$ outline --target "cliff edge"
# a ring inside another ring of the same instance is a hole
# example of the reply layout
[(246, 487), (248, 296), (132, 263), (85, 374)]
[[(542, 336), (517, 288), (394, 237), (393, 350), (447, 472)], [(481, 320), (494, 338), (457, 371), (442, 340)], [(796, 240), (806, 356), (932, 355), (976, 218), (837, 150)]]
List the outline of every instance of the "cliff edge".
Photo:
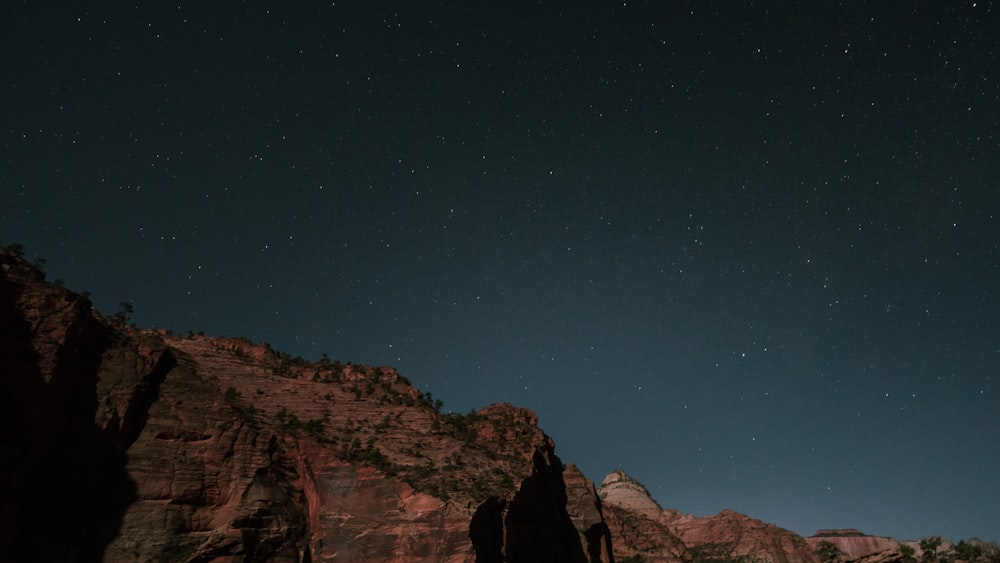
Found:
[(51, 283), (14, 248), (0, 249), (0, 424), (3, 440), (0, 520), (0, 552), (22, 561), (181, 561), (193, 562), (436, 561), (610, 561), (610, 538), (592, 485), (575, 469), (565, 468), (532, 412), (503, 403), (465, 414), (445, 413), (392, 368), (302, 360), (243, 339), (177, 335), (131, 327), (123, 314), (108, 318), (93, 309), (87, 297)]

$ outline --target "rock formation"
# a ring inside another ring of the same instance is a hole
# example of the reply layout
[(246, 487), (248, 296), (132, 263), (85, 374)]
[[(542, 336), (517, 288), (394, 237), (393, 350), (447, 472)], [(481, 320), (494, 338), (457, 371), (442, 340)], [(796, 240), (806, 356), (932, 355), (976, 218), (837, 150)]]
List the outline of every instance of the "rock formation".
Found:
[(664, 510), (651, 497), (645, 487), (619, 470), (608, 475), (599, 489), (605, 517), (615, 539), (615, 558), (640, 557), (645, 561), (665, 562), (718, 560), (755, 561), (778, 563), (816, 563), (817, 559), (811, 548), (800, 535), (729, 510), (707, 517), (697, 517), (672, 510)]
[(651, 497), (645, 487), (619, 469), (605, 477), (598, 491), (604, 516), (613, 538), (614, 557), (618, 560), (629, 558), (639, 558), (643, 561), (653, 563), (675, 563), (690, 561), (686, 546), (668, 529), (668, 523), (676, 513), (663, 510)]
[(697, 518), (689, 517), (675, 520), (670, 527), (687, 546), (709, 546), (713, 549), (723, 548), (723, 554), (727, 553), (732, 557), (744, 558), (748, 560), (776, 563), (817, 563), (818, 559), (813, 550), (801, 536), (772, 524), (762, 522), (731, 510), (724, 510), (716, 515)]
[(567, 511), (576, 529), (583, 532), (584, 546), (590, 561), (612, 561), (612, 539), (611, 534), (602, 512), (601, 503), (593, 483), (584, 476), (575, 465), (569, 465), (563, 473), (563, 479), (566, 485), (567, 501)]
[(831, 529), (829, 530), (818, 530), (816, 534), (806, 539), (811, 548), (815, 551), (821, 542), (830, 542), (849, 560), (856, 560), (874, 554), (888, 550), (896, 550), (900, 542), (891, 538), (866, 535), (855, 529)]
[(610, 538), (592, 485), (574, 468), (564, 468), (549, 437), (538, 428), (535, 413), (508, 405), (495, 405), (463, 415), (444, 412), (393, 369), (328, 362), (311, 363), (241, 339), (183, 336), (129, 327), (123, 314), (109, 320), (92, 309), (87, 297), (45, 282), (43, 274), (10, 249), (0, 249), (0, 427), (3, 433), (0, 522), (0, 553), (15, 561), (178, 561), (214, 563), (245, 561), (483, 561), (610, 561)]
[(45, 281), (43, 272), (25, 261), (16, 247), (0, 248), (0, 499), (0, 559), (12, 561), (79, 562), (118, 561), (212, 563), (354, 561), (377, 562), (515, 562), (818, 563), (814, 550), (820, 541), (831, 541), (849, 558), (871, 563), (893, 563), (903, 559), (893, 539), (869, 537), (852, 530), (827, 531), (809, 539), (731, 511), (699, 518), (661, 507), (643, 486), (621, 471), (612, 472), (597, 489), (574, 465), (564, 466), (533, 412), (503, 403), (465, 414), (447, 413), (392, 368), (302, 360), (245, 339), (174, 334), (131, 327), (125, 313), (106, 318), (93, 309), (87, 297)]

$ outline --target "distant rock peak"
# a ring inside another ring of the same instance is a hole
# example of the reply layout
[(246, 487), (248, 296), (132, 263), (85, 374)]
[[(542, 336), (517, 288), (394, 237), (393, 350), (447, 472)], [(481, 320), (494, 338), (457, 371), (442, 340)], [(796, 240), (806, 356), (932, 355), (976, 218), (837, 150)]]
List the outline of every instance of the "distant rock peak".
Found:
[(607, 475), (602, 482), (601, 487), (617, 483), (625, 483), (638, 488), (645, 492), (647, 496), (650, 496), (647, 489), (638, 481), (630, 476), (623, 469), (616, 469)]
[(619, 468), (606, 476), (598, 490), (602, 502), (623, 508), (652, 519), (658, 519), (663, 512), (663, 508), (653, 499), (646, 487)]

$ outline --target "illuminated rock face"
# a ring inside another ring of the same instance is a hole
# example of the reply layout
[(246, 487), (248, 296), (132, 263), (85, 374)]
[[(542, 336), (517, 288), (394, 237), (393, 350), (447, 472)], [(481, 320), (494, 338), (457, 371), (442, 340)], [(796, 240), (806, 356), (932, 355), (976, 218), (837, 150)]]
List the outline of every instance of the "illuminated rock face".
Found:
[(821, 542), (829, 542), (835, 545), (840, 552), (849, 560), (856, 560), (889, 550), (896, 553), (899, 543), (896, 539), (867, 535), (855, 529), (833, 529), (829, 530), (818, 530), (815, 535), (805, 539), (814, 550), (818, 547)]
[(677, 521), (673, 528), (684, 543), (689, 546), (722, 545), (734, 556), (776, 563), (816, 563), (818, 560), (812, 549), (801, 536), (777, 526), (757, 520), (731, 510), (725, 510), (713, 516), (698, 518), (686, 518)]
[(106, 319), (92, 309), (86, 297), (45, 282), (42, 273), (5, 248), (0, 251), (0, 408), (3, 435), (0, 522), (0, 552), (24, 561), (196, 561), (201, 562), (302, 561), (610, 561), (610, 542), (592, 485), (574, 468), (566, 469), (555, 454), (553, 442), (538, 427), (535, 413), (509, 405), (493, 405), (469, 415), (443, 414), (392, 368), (305, 362), (242, 339), (179, 336), (128, 327), (124, 317)]
[(670, 563), (704, 560), (733, 560), (742, 558), (773, 563), (817, 563), (816, 555), (804, 539), (794, 533), (726, 509), (715, 516), (697, 517), (668, 509), (664, 510), (651, 497), (646, 488), (619, 469), (608, 475), (598, 490), (602, 503), (602, 512), (612, 534), (615, 558), (639, 557), (643, 560)]
[(831, 541), (852, 559), (873, 563), (890, 563), (902, 558), (892, 539), (868, 537), (853, 530), (828, 531), (806, 540), (788, 531), (732, 511), (700, 518), (661, 508), (644, 487), (621, 471), (612, 472), (597, 489), (575, 466), (564, 466), (533, 412), (502, 403), (465, 415), (448, 414), (391, 368), (300, 360), (243, 339), (183, 336), (129, 327), (125, 315), (103, 318), (84, 296), (45, 282), (43, 274), (10, 249), (0, 248), (0, 499), (0, 558), (16, 561), (182, 561), (202, 563), (356, 561), (413, 562), (604, 562), (640, 556), (645, 562), (686, 563), (721, 557), (780, 563), (818, 563), (813, 551), (820, 541)]

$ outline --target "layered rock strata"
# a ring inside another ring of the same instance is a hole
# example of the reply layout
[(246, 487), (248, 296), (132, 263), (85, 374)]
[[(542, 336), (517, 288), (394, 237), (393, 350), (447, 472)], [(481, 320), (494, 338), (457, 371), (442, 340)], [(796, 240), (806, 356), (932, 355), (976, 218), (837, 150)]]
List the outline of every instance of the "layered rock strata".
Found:
[(817, 563), (817, 559), (811, 547), (799, 536), (794, 533), (729, 510), (708, 517), (697, 517), (660, 507), (643, 486), (619, 469), (608, 475), (598, 490), (602, 503), (603, 513), (615, 539), (614, 554), (616, 558), (639, 557), (643, 560), (668, 563), (696, 561), (757, 561), (773, 563)]
[(418, 391), (394, 369), (328, 361), (307, 362), (245, 339), (184, 335), (132, 327), (124, 313), (107, 318), (94, 310), (86, 296), (45, 281), (44, 274), (10, 247), (0, 249), (0, 499), (0, 559), (15, 561), (183, 561), (191, 563), (356, 561), (409, 562), (595, 562), (700, 563), (719, 560), (777, 563), (817, 563), (816, 549), (823, 540), (834, 543), (847, 560), (890, 563), (903, 558), (894, 539), (868, 536), (854, 530), (825, 530), (806, 540), (786, 530), (729, 510), (710, 517), (696, 517), (661, 507), (639, 483), (621, 471), (612, 472), (597, 489), (574, 465), (564, 466), (533, 412), (502, 403), (464, 414), (441, 412), (441, 403)]
[[(867, 535), (854, 528), (850, 529), (830, 529), (818, 530), (815, 535), (806, 538), (807, 543), (815, 550), (820, 549), (822, 544), (826, 543), (833, 544), (842, 560), (857, 563), (892, 563), (903, 561), (905, 557), (900, 546), (904, 544), (912, 548), (914, 553), (922, 558), (923, 556), (917, 541), (911, 541), (901, 542), (893, 538)], [(945, 541), (946, 546), (950, 543)]]
[(45, 282), (43, 275), (14, 252), (0, 249), (0, 418), (3, 435), (0, 522), (0, 553), (20, 561), (185, 561), (189, 562), (442, 561), (610, 561), (610, 538), (592, 487), (575, 468), (565, 469), (532, 412), (509, 405), (495, 405), (465, 415), (440, 412), (440, 404), (419, 392), (392, 368), (304, 361), (243, 339), (182, 336), (130, 327), (123, 315), (108, 319), (92, 309), (87, 297)]

